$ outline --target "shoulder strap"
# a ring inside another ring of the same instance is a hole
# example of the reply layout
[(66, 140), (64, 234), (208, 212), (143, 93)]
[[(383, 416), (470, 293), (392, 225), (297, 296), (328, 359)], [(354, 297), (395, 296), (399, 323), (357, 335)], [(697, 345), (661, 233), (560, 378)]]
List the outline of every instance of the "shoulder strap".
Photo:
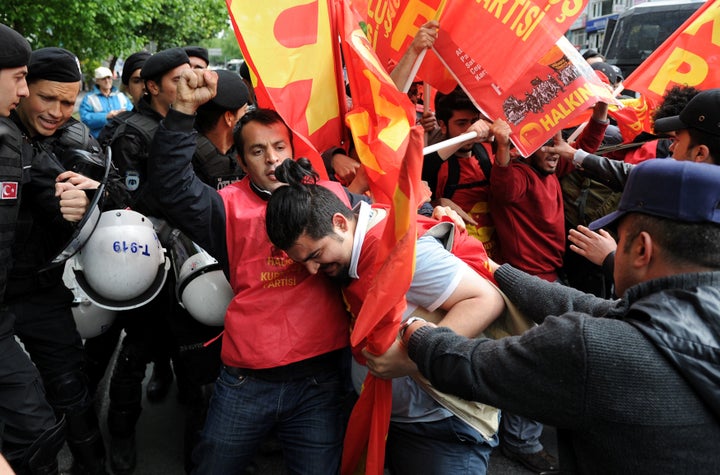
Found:
[(194, 161), (197, 160), (197, 164), (204, 165), (217, 155), (217, 151), (215, 147), (209, 139), (203, 135), (197, 135), (197, 146), (193, 158)]
[(124, 133), (124, 129), (123, 125), (131, 127), (141, 134), (147, 144), (150, 144), (159, 125), (157, 121), (140, 113), (129, 113), (124, 119), (113, 135), (112, 141)]
[(448, 157), (448, 176), (446, 184), (443, 191), (443, 197), (451, 200), (455, 191), (459, 189), (465, 189), (478, 187), (487, 185), (489, 182), (492, 164), (485, 148), (478, 144), (473, 146), (473, 154), (485, 176), (484, 180), (469, 183), (459, 184), (460, 170), (458, 158), (454, 156)]

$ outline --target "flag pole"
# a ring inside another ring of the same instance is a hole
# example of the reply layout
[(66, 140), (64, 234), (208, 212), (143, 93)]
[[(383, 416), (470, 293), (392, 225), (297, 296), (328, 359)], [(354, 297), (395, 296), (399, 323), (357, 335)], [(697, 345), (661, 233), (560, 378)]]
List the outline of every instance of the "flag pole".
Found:
[(423, 148), (423, 155), (427, 155), (436, 151), (441, 150), (477, 137), (477, 133), (475, 131), (471, 131), (457, 136), (444, 141), (433, 144)]

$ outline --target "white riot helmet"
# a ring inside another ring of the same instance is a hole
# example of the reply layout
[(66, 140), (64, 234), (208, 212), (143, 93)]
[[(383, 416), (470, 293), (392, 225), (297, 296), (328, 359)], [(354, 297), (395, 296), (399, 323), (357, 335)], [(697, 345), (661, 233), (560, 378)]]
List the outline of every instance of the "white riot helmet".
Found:
[(99, 307), (89, 300), (77, 283), (72, 268), (74, 264), (74, 258), (66, 261), (63, 277), (64, 282), (67, 288), (73, 292), (74, 298), (72, 305), (72, 311), (78, 332), (83, 339), (92, 338), (97, 336), (107, 331), (111, 326), (116, 318), (117, 312), (113, 310)]
[(226, 309), (233, 297), (233, 291), (217, 260), (212, 257), (204, 250), (177, 229), (173, 229), (170, 234), (169, 245), (176, 277), (176, 291), (177, 299), (193, 318), (206, 325), (213, 326), (223, 326)]
[(102, 213), (95, 230), (77, 256), (73, 268), (78, 285), (93, 303), (103, 308), (114, 310), (124, 310), (140, 307), (154, 298), (161, 290), (165, 281), (170, 264), (154, 230), (152, 222), (141, 214), (131, 210), (113, 210)]

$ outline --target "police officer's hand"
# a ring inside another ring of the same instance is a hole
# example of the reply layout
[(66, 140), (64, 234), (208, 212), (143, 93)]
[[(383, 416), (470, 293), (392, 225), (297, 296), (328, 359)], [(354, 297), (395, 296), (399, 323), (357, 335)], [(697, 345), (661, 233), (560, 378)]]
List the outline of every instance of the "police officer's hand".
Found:
[(70, 222), (79, 222), (83, 217), (89, 205), (89, 199), (83, 190), (68, 182), (57, 182), (55, 185), (55, 196), (59, 198), (60, 210), (64, 219)]
[(176, 100), (173, 103), (173, 108), (183, 113), (191, 115), (195, 113), (199, 106), (207, 102), (215, 96), (217, 92), (218, 74), (211, 70), (188, 69), (184, 70), (177, 84)]
[(78, 189), (84, 190), (87, 189), (97, 189), (101, 184), (97, 181), (92, 179), (85, 176), (72, 171), (65, 171), (56, 177), (56, 182), (68, 182), (74, 185)]

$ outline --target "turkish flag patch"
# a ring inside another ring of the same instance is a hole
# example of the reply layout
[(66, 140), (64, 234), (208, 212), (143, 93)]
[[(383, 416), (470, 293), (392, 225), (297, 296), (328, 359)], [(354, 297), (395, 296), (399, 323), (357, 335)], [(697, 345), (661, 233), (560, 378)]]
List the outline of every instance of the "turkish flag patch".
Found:
[(0, 184), (2, 187), (1, 200), (11, 199), (18, 199), (18, 182), (0, 182)]

